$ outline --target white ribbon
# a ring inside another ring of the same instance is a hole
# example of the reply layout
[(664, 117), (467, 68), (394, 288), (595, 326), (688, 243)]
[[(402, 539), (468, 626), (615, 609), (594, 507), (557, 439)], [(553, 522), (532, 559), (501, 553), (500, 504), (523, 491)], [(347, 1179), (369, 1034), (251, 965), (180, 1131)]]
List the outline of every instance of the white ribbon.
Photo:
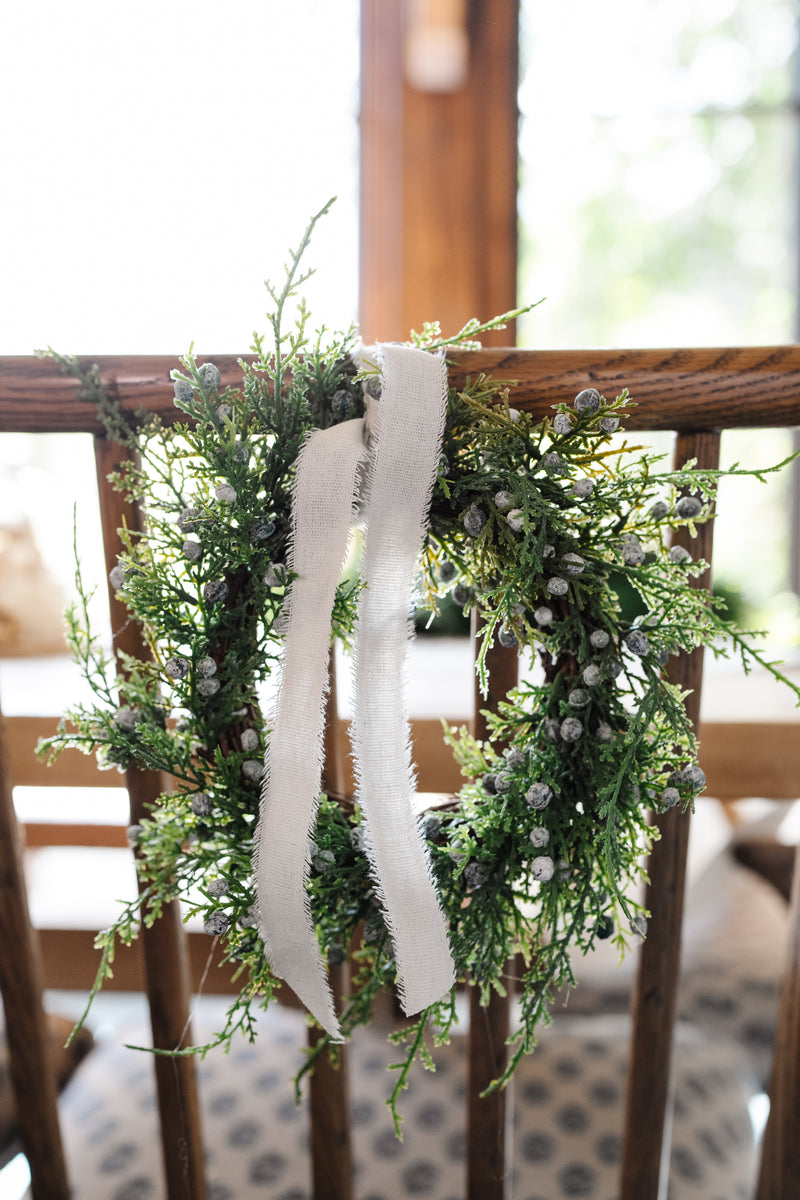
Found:
[(309, 838), (314, 827), (321, 788), (324, 708), (332, 607), (357, 509), (368, 528), (364, 562), (365, 587), (359, 602), (356, 631), (355, 714), (351, 730), (356, 773), (356, 796), (365, 821), (365, 845), (387, 928), (393, 940), (401, 1005), (410, 1015), (441, 999), (455, 982), (446, 924), (433, 883), (427, 852), (414, 815), (415, 776), (412, 764), (404, 685), (413, 586), (438, 464), (446, 410), (447, 381), (444, 358), (403, 346), (387, 345), (378, 348), (382, 364), (382, 396), (364, 418), (310, 434), (298, 458), (293, 499), (293, 533), (288, 565), (296, 577), (284, 607), (285, 635), (281, 681), (270, 737), (254, 863), (261, 935), (274, 973), (287, 982), (326, 1031), (338, 1041), (342, 1037), (313, 924), (306, 886), (309, 867)]

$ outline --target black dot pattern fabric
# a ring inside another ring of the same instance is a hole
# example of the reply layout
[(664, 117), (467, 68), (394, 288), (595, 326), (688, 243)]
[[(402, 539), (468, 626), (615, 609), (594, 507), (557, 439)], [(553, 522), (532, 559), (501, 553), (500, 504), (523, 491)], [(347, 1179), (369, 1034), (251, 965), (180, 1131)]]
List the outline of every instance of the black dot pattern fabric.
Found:
[[(537, 1052), (521, 1065), (512, 1094), (514, 1132), (513, 1195), (520, 1200), (613, 1200), (617, 1194), (629, 1029), (626, 1018), (559, 1017), (542, 1035)], [(212, 1053), (198, 1063), (211, 1200), (311, 1200), (307, 1112), (294, 1104), (290, 1080), (302, 1058), (306, 1023), (299, 1012), (274, 1008), (264, 1019), (255, 1045), (238, 1045), (229, 1056)], [(396, 1140), (385, 1101), (390, 1079), (385, 1068), (398, 1057), (379, 1031), (364, 1030), (354, 1040), (350, 1057), (356, 1200), (456, 1200), (464, 1195), (466, 1049), (463, 1036), (437, 1051), (440, 1067), (436, 1073), (416, 1071), (403, 1101), (404, 1142)], [(153, 1079), (136, 1052), (100, 1043), (66, 1091), (62, 1104), (66, 1149), (74, 1183), (74, 1200), (163, 1200)], [(755, 1147), (747, 1106), (755, 1088), (746, 1051), (683, 1026), (678, 1037), (670, 1200), (743, 1199), (751, 1194), (755, 1167)], [(220, 1010), (220, 1001), (207, 1001), (200, 1005), (199, 1028), (210, 1008)]]

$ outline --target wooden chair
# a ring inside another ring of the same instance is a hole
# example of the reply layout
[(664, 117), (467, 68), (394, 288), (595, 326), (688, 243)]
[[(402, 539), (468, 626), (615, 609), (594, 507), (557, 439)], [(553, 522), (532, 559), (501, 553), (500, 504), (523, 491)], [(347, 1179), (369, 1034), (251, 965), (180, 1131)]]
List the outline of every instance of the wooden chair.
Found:
[[(800, 425), (800, 347), (770, 349), (603, 352), (531, 352), (500, 349), (454, 355), (453, 380), (482, 371), (519, 382), (514, 404), (539, 416), (588, 385), (613, 396), (625, 385), (640, 404), (628, 426), (634, 430), (676, 430), (676, 463), (695, 457), (705, 468), (717, 465), (721, 429)], [(672, 1028), (674, 1023), (689, 818), (673, 810), (657, 818), (662, 835), (650, 862), (648, 904), (654, 914), (639, 959), (621, 1185), (621, 1200), (655, 1200), (663, 1184)], [(30, 1163), (35, 1200), (61, 1200), (69, 1195), (59, 1137), (54, 1088), (45, 1056), (41, 1003), (42, 967), (26, 908), (19, 837), (11, 801), (12, 779), (29, 772), (17, 744), (23, 726), (12, 722), (8, 739), (0, 744), (0, 972), (19, 1108), (20, 1136)], [(0, 431), (86, 431), (94, 436), (106, 560), (110, 569), (118, 553), (117, 527), (141, 520), (110, 488), (105, 478), (126, 451), (106, 440), (92, 405), (75, 398), (75, 385), (35, 358), (0, 359)], [(792, 907), (792, 940), (785, 976), (772, 1095), (772, 1111), (765, 1141), (758, 1200), (787, 1200), (800, 1194), (800, 872), (795, 871)], [(469, 1050), (467, 1195), (470, 1200), (498, 1200), (505, 1195), (505, 1092), (480, 1101), (478, 1094), (505, 1062), (510, 1002), (495, 998), (485, 1011), (472, 996)], [(201, 1200), (205, 1195), (202, 1146), (193, 1061), (156, 1059), (165, 1169), (170, 1199)], [(188, 1028), (190, 965), (178, 909), (172, 905), (161, 921), (142, 935), (154, 1045), (171, 1049), (192, 1040)], [(314, 1075), (311, 1109), (315, 1200), (345, 1200), (352, 1195), (345, 1073), (322, 1069)], [(169, 380), (172, 358), (100, 358), (102, 379), (131, 418), (143, 406), (174, 420)], [(160, 780), (134, 768), (126, 774), (133, 823), (162, 788)], [(770, 794), (795, 797), (799, 792), (797, 743), (793, 730), (783, 736), (784, 766)], [(698, 721), (703, 654), (697, 651), (680, 662), (674, 681), (691, 692), (688, 702), (691, 719)], [(515, 653), (492, 649), (490, 707), (517, 679)], [(116, 648), (140, 654), (141, 640), (112, 595), (110, 600)], [(334, 723), (329, 730), (328, 784), (339, 789), (344, 776)], [(216, 356), (225, 383), (238, 379), (236, 359)], [(704, 527), (692, 550), (710, 558), (711, 527)], [(714, 794), (714, 736), (703, 758)], [(731, 776), (730, 746), (720, 757)], [(475, 732), (484, 734), (483, 718), (476, 718)]]

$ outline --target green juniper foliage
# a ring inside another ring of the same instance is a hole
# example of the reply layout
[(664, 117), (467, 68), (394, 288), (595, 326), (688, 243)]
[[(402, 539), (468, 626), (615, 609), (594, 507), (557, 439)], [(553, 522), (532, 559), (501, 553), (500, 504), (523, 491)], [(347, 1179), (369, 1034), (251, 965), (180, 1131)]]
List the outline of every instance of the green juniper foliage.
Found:
[[(718, 654), (724, 645), (778, 673), (726, 619), (722, 605), (693, 584), (708, 566), (670, 543), (672, 531), (710, 519), (719, 473), (687, 466), (666, 472), (653, 455), (622, 453), (613, 436), (632, 405), (626, 392), (609, 402), (590, 388), (539, 423), (509, 407), (510, 388), (481, 375), (449, 394), (446, 430), (421, 570), (425, 607), (447, 594), (482, 617), (481, 677), (489, 644), (517, 645), (541, 663), (538, 679), (514, 689), (490, 720), (491, 740), (480, 744), (464, 730), (445, 732), (467, 780), (453, 803), (422, 818), (459, 977), (480, 987), (482, 996), (505, 991), (507, 960), (520, 953), (526, 964), (513, 1051), (500, 1087), (535, 1041), (557, 989), (574, 983), (570, 954), (611, 937), (622, 953), (647, 917), (630, 897), (654, 834), (649, 815), (671, 807), (689, 808), (704, 782), (682, 698), (663, 670), (670, 656), (703, 644)], [(298, 265), (319, 214), (314, 218), (272, 299), (271, 342), (255, 336), (255, 363), (242, 365), (242, 386), (220, 390), (220, 371), (189, 353), (173, 376), (180, 423), (166, 426), (151, 414), (130, 428), (104, 394), (97, 371), (82, 374), (75, 360), (58, 359), (98, 403), (111, 434), (139, 451), (119, 472), (115, 486), (145, 508), (146, 533), (122, 530), (124, 549), (111, 581), (144, 631), (151, 659), (109, 661), (88, 628), (85, 588), (67, 618), (71, 645), (95, 694), (94, 705), (75, 709), (42, 754), (76, 746), (123, 771), (131, 762), (173, 776), (175, 787), (130, 834), (145, 890), (98, 939), (101, 959), (94, 992), (112, 972), (116, 941), (127, 943), (176, 896), (223, 942), (227, 961), (237, 964), (241, 988), (213, 1045), (228, 1045), (237, 1028), (254, 1038), (254, 1010), (268, 1005), (277, 986), (258, 935), (251, 859), (267, 730), (258, 703), (259, 688), (277, 666), (281, 648), (279, 617), (291, 576), (286, 568), (293, 466), (307, 432), (364, 414), (364, 386), (351, 360), (356, 333), (311, 335), (303, 301), (287, 333), (285, 311), (305, 279)], [(395, 981), (392, 945), (372, 890), (356, 809), (323, 796), (310, 856), (309, 895), (321, 945), (333, 965), (356, 943), (353, 986), (340, 1020), (345, 1033), (369, 1020), (373, 998)], [(394, 1038), (406, 1047), (389, 1102), (398, 1128), (397, 1102), (415, 1058), (432, 1065), (428, 1040), (445, 1041), (456, 1019), (453, 995), (408, 1021)], [(452, 340), (430, 324), (411, 340), (424, 349), (469, 342), (500, 319), (482, 325), (472, 321)], [(353, 628), (358, 584), (339, 585), (333, 631), (346, 642)], [(639, 597), (639, 616), (623, 615), (618, 598), (623, 582)], [(298, 1082), (329, 1044), (322, 1038), (299, 1072)]]

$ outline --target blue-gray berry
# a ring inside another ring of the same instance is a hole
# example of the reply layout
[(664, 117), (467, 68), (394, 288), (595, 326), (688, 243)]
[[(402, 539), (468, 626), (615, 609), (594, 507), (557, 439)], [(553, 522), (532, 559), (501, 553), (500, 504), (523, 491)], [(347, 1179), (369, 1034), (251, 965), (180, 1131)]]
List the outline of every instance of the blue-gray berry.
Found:
[(600, 722), (597, 727), (595, 734), (596, 740), (602, 743), (610, 743), (613, 739), (613, 731), (610, 725), (605, 722)]
[(522, 510), (518, 508), (514, 508), (506, 515), (506, 521), (510, 528), (515, 532), (519, 532), (524, 529), (525, 521), (524, 514)]
[(679, 516), (685, 519), (692, 519), (700, 514), (702, 510), (702, 503), (697, 497), (691, 496), (687, 496), (680, 499), (676, 506), (676, 510)]
[(220, 421), (231, 417), (233, 411), (231, 406), (225, 402), (217, 406), (215, 410), (215, 417)]
[(537, 826), (530, 831), (530, 840), (534, 848), (541, 849), (545, 848), (549, 844), (550, 836), (549, 832), (545, 827)]
[(579, 554), (572, 552), (568, 552), (562, 556), (561, 562), (565, 564), (564, 568), (567, 574), (571, 576), (578, 576), (585, 570), (585, 561)]
[(526, 761), (526, 754), (518, 748), (514, 747), (505, 752), (505, 756), (507, 764), (511, 769), (517, 769), (525, 765)]
[(624, 644), (631, 653), (639, 657), (645, 657), (649, 652), (649, 642), (645, 634), (641, 630), (633, 629), (624, 637)]
[(601, 403), (601, 396), (597, 389), (593, 388), (587, 388), (578, 393), (574, 400), (574, 406), (575, 410), (581, 413), (594, 413), (598, 411)]
[(221, 686), (219, 680), (212, 678), (203, 678), (197, 681), (196, 689), (198, 694), (203, 697), (209, 698), (219, 692)]
[(680, 803), (680, 793), (678, 789), (674, 787), (667, 787), (662, 791), (661, 798), (662, 804), (667, 808), (672, 808), (676, 806)]
[(183, 532), (188, 532), (195, 529), (199, 520), (203, 515), (201, 510), (196, 507), (186, 507), (180, 514), (178, 521), (178, 527)]
[(476, 537), (480, 534), (484, 527), (487, 519), (485, 514), (477, 505), (472, 505), (462, 516), (462, 522), (467, 533), (471, 537)]
[(528, 805), (533, 809), (537, 811), (545, 809), (551, 802), (553, 794), (551, 787), (545, 783), (541, 782), (536, 782), (526, 791), (525, 798)]
[(560, 723), (557, 719), (550, 717), (546, 717), (544, 723), (544, 732), (546, 737), (552, 742), (556, 742), (560, 741)]
[(591, 698), (590, 694), (586, 689), (580, 688), (573, 688), (568, 697), (568, 701), (571, 707), (576, 708), (582, 708), (589, 704)]
[(691, 554), (685, 547), (678, 545), (674, 545), (669, 552), (669, 558), (673, 563), (682, 564), (692, 560)]
[(548, 606), (539, 606), (534, 612), (534, 618), (537, 624), (543, 627), (548, 625), (553, 622), (554, 616), (553, 612)]
[(455, 604), (463, 608), (469, 602), (472, 597), (472, 591), (464, 585), (459, 583), (452, 588), (450, 594), (452, 599)]
[(601, 629), (597, 629), (592, 632), (589, 639), (592, 646), (596, 649), (602, 649), (608, 646), (610, 639), (609, 633), (605, 630)]
[(346, 418), (350, 413), (352, 402), (350, 394), (346, 389), (340, 389), (335, 392), (332, 398), (331, 405), (331, 409), (335, 418), (342, 420)]
[(513, 785), (513, 778), (509, 773), (501, 771), (495, 775), (495, 786), (497, 794), (505, 794), (509, 792)]
[(191, 807), (194, 814), (202, 818), (207, 818), (212, 814), (213, 808), (213, 803), (211, 798), (208, 794), (200, 792), (193, 796), (191, 803)]
[(564, 596), (568, 591), (568, 585), (567, 581), (559, 577), (555, 576), (549, 579), (546, 585), (546, 589), (551, 595), (558, 596)]
[(548, 882), (552, 880), (554, 874), (555, 868), (552, 858), (542, 855), (535, 858), (531, 865), (531, 876), (535, 881), (542, 882)]
[(204, 656), (197, 661), (195, 669), (197, 674), (203, 678), (209, 678), (217, 673), (217, 665), (214, 659), (209, 656)]
[(252, 540), (264, 540), (270, 537), (275, 531), (275, 524), (269, 517), (260, 517), (255, 520), (251, 527), (251, 536)]
[(632, 539), (623, 543), (620, 549), (623, 561), (626, 565), (633, 566), (641, 565), (645, 557), (645, 553), (638, 539)]
[(202, 547), (199, 541), (188, 539), (183, 543), (182, 550), (184, 558), (188, 561), (194, 561), (201, 557), (202, 551)]
[(140, 709), (126, 706), (122, 706), (117, 711), (112, 719), (115, 726), (120, 730), (131, 735), (135, 730), (137, 725), (141, 723), (142, 719), (142, 713)]
[(117, 563), (109, 573), (109, 580), (115, 591), (120, 591), (124, 586), (126, 578), (126, 570), (123, 564)]
[(237, 498), (237, 493), (235, 488), (227, 482), (223, 482), (215, 488), (215, 495), (218, 500), (225, 503), (233, 503)]
[(670, 507), (668, 503), (662, 500), (657, 500), (652, 506), (650, 510), (650, 516), (655, 520), (660, 520), (667, 516), (670, 510)]
[(587, 666), (582, 672), (582, 680), (586, 685), (591, 687), (596, 685), (600, 682), (602, 674), (600, 667), (593, 663)]
[(248, 752), (252, 752), (259, 748), (260, 740), (258, 733), (253, 728), (247, 728), (241, 733), (240, 743), (243, 751)]
[(214, 392), (219, 389), (221, 382), (221, 374), (218, 368), (212, 363), (204, 363), (199, 370), (199, 375), (204, 385), (208, 391)]
[(216, 936), (220, 936), (227, 932), (230, 926), (230, 918), (222, 912), (216, 911), (207, 916), (204, 922), (204, 932), (209, 935)]
[(489, 794), (492, 795), (496, 794), (497, 790), (496, 785), (496, 777), (494, 773), (490, 772), (484, 774), (481, 781), (483, 789)]
[(312, 859), (312, 864), (315, 870), (321, 873), (329, 869), (335, 865), (335, 856), (333, 852), (329, 850), (320, 850)]
[(333, 942), (328, 947), (328, 965), (334, 968), (342, 966), (345, 962), (347, 957), (344, 949), (341, 943)]
[(438, 576), (441, 581), (445, 583), (449, 582), (456, 577), (458, 569), (455, 563), (449, 561), (445, 561), (440, 564), (438, 571)]
[(600, 418), (599, 423), (599, 428), (603, 433), (610, 434), (616, 431), (619, 426), (619, 418), (615, 416), (605, 416)]
[(227, 598), (229, 591), (228, 583), (223, 580), (215, 580), (207, 583), (203, 589), (203, 596), (206, 603), (211, 604), (221, 603)]
[(580, 478), (573, 483), (572, 488), (572, 492), (575, 497), (579, 499), (587, 499), (592, 493), (595, 485), (594, 480), (588, 478)]
[(433, 841), (440, 835), (442, 822), (441, 819), (437, 814), (429, 813), (423, 819), (420, 826), (423, 837), (428, 840)]
[(250, 455), (250, 448), (248, 442), (240, 441), (235, 446), (232, 453), (232, 460), (237, 463), (248, 463)]
[(366, 380), (366, 389), (367, 395), (374, 399), (380, 399), (382, 392), (382, 384), (380, 376), (372, 375)]
[(286, 570), (283, 564), (271, 562), (267, 567), (264, 576), (264, 582), (270, 588), (274, 588), (283, 587), (286, 581)]
[(557, 452), (552, 451), (545, 454), (542, 460), (543, 467), (550, 473), (558, 475), (562, 475), (566, 472), (566, 467), (562, 458)]
[(259, 760), (249, 759), (242, 762), (242, 774), (249, 780), (253, 782), (259, 782), (263, 776), (264, 770), (263, 764)]
[(486, 882), (487, 874), (487, 869), (482, 863), (469, 863), (464, 871), (464, 879), (469, 889), (476, 889), (480, 887)]
[(193, 388), (190, 380), (178, 378), (174, 380), (173, 387), (175, 399), (185, 403), (191, 401), (193, 397)]
[(583, 724), (577, 717), (568, 717), (561, 722), (560, 731), (561, 739), (565, 742), (571, 743), (577, 741), (581, 736), (583, 732)]
[(555, 546), (546, 543), (543, 547), (542, 552), (542, 558), (544, 559), (555, 556)]
[(184, 679), (188, 676), (191, 664), (187, 658), (175, 656), (168, 659), (164, 666), (165, 672), (172, 680), (180, 680)]
[(553, 427), (556, 433), (562, 436), (570, 433), (572, 426), (570, 418), (566, 413), (558, 413), (553, 419)]
[(214, 878), (206, 882), (206, 890), (212, 898), (220, 898), (228, 893), (229, 887), (228, 881), (222, 878)]
[(513, 629), (505, 625), (498, 631), (498, 643), (504, 648), (513, 648), (519, 645), (517, 636)]

